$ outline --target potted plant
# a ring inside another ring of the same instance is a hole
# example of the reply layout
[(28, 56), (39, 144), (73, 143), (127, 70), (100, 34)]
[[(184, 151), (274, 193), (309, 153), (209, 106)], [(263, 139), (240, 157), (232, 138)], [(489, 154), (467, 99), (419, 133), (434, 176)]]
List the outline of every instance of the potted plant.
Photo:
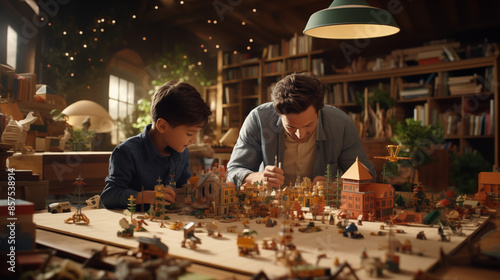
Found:
[(400, 162), (401, 166), (410, 168), (410, 173), (407, 179), (406, 185), (409, 187), (414, 183), (416, 171), (419, 167), (427, 164), (431, 162), (432, 149), (436, 145), (444, 142), (444, 131), (440, 125), (422, 125), (420, 121), (417, 121), (412, 118), (408, 118), (401, 122), (397, 123), (394, 132), (394, 136), (390, 139), (394, 142), (403, 147), (400, 152), (400, 156), (410, 157), (412, 160), (403, 160)]

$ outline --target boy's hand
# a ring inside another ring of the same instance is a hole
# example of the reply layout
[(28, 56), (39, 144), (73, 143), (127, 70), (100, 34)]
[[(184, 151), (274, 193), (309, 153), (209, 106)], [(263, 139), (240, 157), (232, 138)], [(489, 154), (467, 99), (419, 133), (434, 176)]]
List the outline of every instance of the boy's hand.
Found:
[[(155, 202), (156, 195), (156, 191), (142, 191), (137, 194), (137, 198), (135, 203), (138, 204), (144, 203), (147, 204), (154, 204)], [(168, 205), (175, 202), (175, 193), (172, 187), (168, 186), (169, 187), (164, 188), (163, 192), (166, 203)]]
[(163, 191), (165, 200), (168, 202), (173, 203), (175, 202), (175, 197), (176, 195), (174, 189), (170, 186), (166, 186)]

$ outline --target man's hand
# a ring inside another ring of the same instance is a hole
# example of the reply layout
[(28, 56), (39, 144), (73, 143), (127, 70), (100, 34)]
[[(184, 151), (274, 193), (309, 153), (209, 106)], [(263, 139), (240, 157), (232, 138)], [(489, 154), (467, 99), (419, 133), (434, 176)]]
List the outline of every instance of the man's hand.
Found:
[(326, 177), (322, 176), (316, 176), (314, 179), (312, 184), (313, 186), (317, 184), (317, 182), (326, 182)]
[(268, 165), (263, 172), (257, 172), (251, 173), (245, 177), (244, 182), (248, 182), (252, 184), (256, 182), (262, 182), (270, 188), (277, 188), (283, 185), (285, 179), (283, 170), (273, 165)]

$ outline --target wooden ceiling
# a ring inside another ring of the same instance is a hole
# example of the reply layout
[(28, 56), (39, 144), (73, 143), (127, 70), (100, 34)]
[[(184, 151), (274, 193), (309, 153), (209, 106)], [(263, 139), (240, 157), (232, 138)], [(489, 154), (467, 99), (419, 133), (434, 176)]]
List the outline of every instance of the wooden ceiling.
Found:
[[(177, 36), (184, 36), (182, 40), (190, 40), (194, 45), (203, 44), (205, 48), (213, 48), (217, 45), (224, 50), (245, 50), (248, 45), (255, 50), (259, 50), (269, 44), (278, 42), (283, 38), (291, 38), (295, 32), (301, 34), (310, 15), (316, 11), (326, 8), (332, 3), (328, 0), (184, 0), (182, 5), (180, 0), (146, 0), (141, 2), (139, 17), (141, 26), (166, 36), (174, 41)], [(397, 35), (381, 38), (371, 39), (369, 46), (364, 42), (352, 42), (365, 46), (364, 51), (368, 53), (385, 53), (392, 49), (419, 46), (426, 42), (444, 39), (454, 39), (458, 41), (480, 41), (487, 37), (491, 41), (497, 41), (500, 36), (500, 1), (458, 0), (367, 0), (368, 4), (393, 12), (396, 21), (402, 29)], [(337, 40), (314, 39), (314, 44), (327, 48), (335, 49), (341, 41)], [(154, 9), (155, 4), (159, 9)]]

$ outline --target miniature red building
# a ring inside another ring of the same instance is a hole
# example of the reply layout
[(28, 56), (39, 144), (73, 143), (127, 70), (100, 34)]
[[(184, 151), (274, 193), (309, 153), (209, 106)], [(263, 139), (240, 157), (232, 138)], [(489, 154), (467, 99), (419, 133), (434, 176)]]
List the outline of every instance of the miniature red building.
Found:
[(342, 175), (341, 209), (343, 209), (348, 213), (348, 217), (356, 219), (361, 215), (363, 220), (367, 220), (370, 214), (374, 214), (374, 217), (379, 220), (388, 220), (392, 214), (394, 205), (394, 189), (391, 184), (371, 183), (372, 177), (365, 166), (356, 159), (355, 163)]
[(486, 205), (491, 208), (500, 207), (499, 195), (500, 189), (500, 172), (480, 172), (478, 175), (478, 191), (475, 196), (475, 200), (479, 201), (482, 205)]

